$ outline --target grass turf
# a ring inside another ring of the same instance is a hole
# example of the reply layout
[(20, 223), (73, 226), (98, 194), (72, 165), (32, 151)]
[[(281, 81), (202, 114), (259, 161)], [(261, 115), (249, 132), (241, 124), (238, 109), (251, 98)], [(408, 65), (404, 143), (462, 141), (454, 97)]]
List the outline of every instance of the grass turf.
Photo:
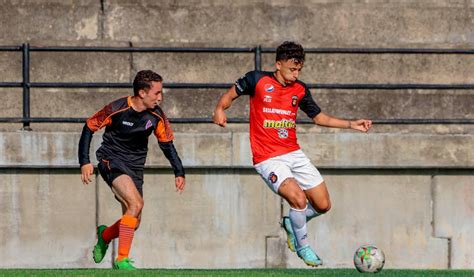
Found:
[[(354, 269), (226, 269), (218, 270), (184, 269), (141, 269), (133, 272), (129, 271), (125, 272), (108, 269), (0, 269), (0, 276), (362, 276)], [(404, 270), (384, 269), (375, 276), (455, 276), (474, 276), (474, 270)]]

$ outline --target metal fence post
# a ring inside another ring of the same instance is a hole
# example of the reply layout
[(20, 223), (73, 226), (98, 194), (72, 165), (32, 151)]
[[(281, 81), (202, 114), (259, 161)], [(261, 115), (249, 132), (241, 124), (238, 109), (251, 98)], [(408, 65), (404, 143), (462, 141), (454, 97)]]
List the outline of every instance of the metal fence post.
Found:
[(30, 51), (30, 47), (28, 43), (22, 45), (22, 72), (23, 80), (22, 84), (23, 90), (23, 126), (22, 130), (31, 131), (30, 124), (30, 80), (29, 76), (30, 70), (30, 61), (29, 57)]
[(262, 58), (262, 49), (260, 45), (258, 45), (255, 49), (255, 59), (254, 57), (255, 63), (255, 70), (256, 70), (260, 71), (262, 68), (261, 62)]

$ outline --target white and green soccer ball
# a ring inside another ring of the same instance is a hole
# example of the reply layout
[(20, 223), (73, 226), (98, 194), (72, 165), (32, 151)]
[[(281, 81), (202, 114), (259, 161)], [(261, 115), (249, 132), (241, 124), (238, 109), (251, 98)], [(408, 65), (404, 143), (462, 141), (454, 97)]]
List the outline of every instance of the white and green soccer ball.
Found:
[(360, 272), (367, 272), (376, 273), (381, 271), (384, 265), (385, 261), (385, 256), (382, 250), (373, 245), (366, 245), (359, 247), (356, 251), (354, 255), (354, 264), (356, 268)]

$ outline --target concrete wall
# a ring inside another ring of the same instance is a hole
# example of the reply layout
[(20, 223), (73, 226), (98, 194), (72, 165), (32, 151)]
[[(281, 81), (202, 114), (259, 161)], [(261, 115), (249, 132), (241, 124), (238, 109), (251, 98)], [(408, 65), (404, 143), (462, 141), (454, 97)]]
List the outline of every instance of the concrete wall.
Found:
[[(322, 169), (333, 199), (333, 208), (330, 213), (309, 223), (311, 242), (324, 258), (328, 267), (351, 267), (352, 255), (358, 245), (369, 243), (377, 245), (386, 252), (388, 268), (472, 268), (472, 215), (474, 211), (471, 198), (474, 179), (472, 175), (474, 140), (473, 135), (428, 135), (413, 133), (395, 135), (377, 132), (362, 135), (351, 132), (330, 133), (300, 133), (302, 147), (315, 164)], [(145, 207), (142, 226), (138, 232), (132, 253), (140, 267), (181, 267), (204, 268), (259, 267), (304, 267), (299, 259), (285, 247), (285, 236), (278, 224), (280, 217), (286, 213), (289, 207), (270, 191), (251, 167), (247, 133), (229, 132), (198, 134), (176, 133), (176, 145), (188, 169), (186, 192), (180, 195), (175, 192), (172, 175), (166, 162), (155, 143), (151, 144), (145, 180)], [(2, 267), (95, 267), (89, 256), (95, 237), (94, 230), (96, 224), (111, 224), (120, 217), (120, 209), (105, 183), (99, 178), (88, 187), (81, 184), (76, 159), (78, 133), (6, 132), (0, 134), (0, 160), (2, 179), (2, 213), (6, 219), (2, 225)], [(100, 267), (111, 266), (112, 252)], [(100, 135), (95, 135), (94, 148), (100, 144)], [(31, 232), (39, 226), (40, 235)], [(47, 259), (36, 255), (47, 252)], [(27, 247), (29, 255), (22, 258)], [(219, 257), (213, 255), (219, 249)]]
[[(406, 1), (313, 1), (249, 0), (234, 2), (219, 0), (190, 1), (56, 0), (0, 0), (0, 45), (17, 45), (27, 42), (34, 46), (125, 46), (274, 47), (286, 40), (295, 40), (307, 47), (473, 48), (474, 3), (466, 0)], [(330, 213), (309, 223), (310, 239), (329, 267), (351, 267), (353, 251), (361, 244), (373, 242), (385, 251), (388, 268), (474, 268), (473, 246), (474, 126), (467, 125), (376, 125), (370, 135), (305, 125), (299, 125), (299, 140), (305, 152), (322, 172), (328, 184), (334, 205)], [(288, 207), (264, 185), (252, 168), (246, 125), (231, 125), (226, 129), (208, 125), (175, 124), (176, 145), (187, 168), (188, 190), (180, 196), (174, 192), (172, 174), (155, 143), (151, 144), (145, 181), (145, 207), (142, 226), (137, 234), (132, 253), (139, 267), (161, 267), (167, 268), (304, 267), (301, 261), (286, 248), (284, 234), (277, 223)], [(0, 211), (0, 267), (37, 267), (42, 268), (111, 267), (113, 250), (102, 264), (94, 265), (90, 257), (97, 224), (112, 224), (120, 215), (120, 209), (100, 177), (92, 185), (84, 186), (80, 182), (76, 154), (81, 124), (31, 124), (33, 132), (20, 132), (21, 124), (1, 123), (0, 129)], [(49, 53), (31, 52), (31, 82), (130, 82), (138, 70), (149, 68), (161, 73), (167, 82), (207, 82), (230, 83), (254, 67), (252, 54)], [(308, 83), (417, 83), (440, 84), (473, 83), (474, 55), (330, 54), (308, 54), (301, 79)], [(346, 118), (366, 117), (375, 119), (412, 118), (441, 119), (473, 119), (473, 90), (313, 90), (313, 96), (326, 113)], [(31, 88), (31, 115), (37, 117), (87, 117), (109, 101), (130, 93), (129, 89), (45, 89)], [(209, 117), (222, 90), (167, 89), (163, 108), (170, 117)], [(0, 52), (0, 82), (22, 82), (21, 52)], [(22, 90), (17, 88), (0, 88), (1, 118), (22, 116)], [(248, 117), (248, 99), (237, 99), (228, 115), (232, 117)], [(273, 53), (263, 56), (263, 70), (273, 70)], [(100, 145), (100, 135), (95, 135), (93, 149)]]

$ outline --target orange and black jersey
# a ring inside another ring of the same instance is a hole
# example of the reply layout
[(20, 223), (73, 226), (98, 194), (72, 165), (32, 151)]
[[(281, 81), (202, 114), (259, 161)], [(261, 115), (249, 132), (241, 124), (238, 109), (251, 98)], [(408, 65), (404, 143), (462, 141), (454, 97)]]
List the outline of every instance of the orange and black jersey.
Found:
[(157, 138), (160, 147), (173, 168), (175, 176), (184, 176), (184, 170), (181, 161), (173, 144), (173, 132), (169, 122), (163, 111), (158, 107), (140, 112), (135, 111), (131, 105), (131, 96), (113, 101), (89, 118), (84, 126), (79, 144), (79, 149), (78, 153), (80, 166), (90, 163), (89, 154), (90, 145), (93, 133), (105, 126), (102, 143), (96, 154), (98, 161), (103, 160), (118, 159), (132, 169), (137, 170), (143, 169), (145, 163), (148, 150), (148, 137), (153, 133)]

